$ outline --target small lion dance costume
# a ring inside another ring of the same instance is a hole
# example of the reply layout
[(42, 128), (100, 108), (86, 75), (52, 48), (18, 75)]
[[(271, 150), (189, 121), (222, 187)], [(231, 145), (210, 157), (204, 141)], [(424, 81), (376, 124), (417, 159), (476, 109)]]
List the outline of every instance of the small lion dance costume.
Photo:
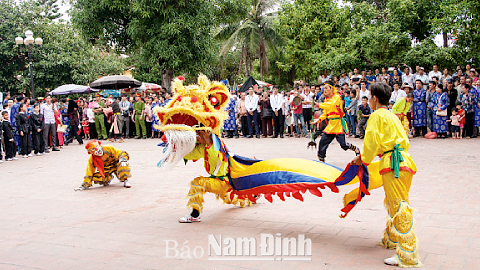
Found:
[(303, 201), (303, 194), (308, 190), (312, 195), (322, 197), (321, 189), (328, 187), (332, 192), (339, 192), (338, 186), (359, 183), (359, 187), (348, 194), (344, 198), (343, 218), (372, 189), (380, 187), (382, 184), (377, 162), (367, 166), (348, 165), (345, 170), (336, 167), (323, 162), (294, 158), (279, 158), (267, 160), (251, 159), (235, 155), (229, 151), (224, 143), (218, 136), (224, 120), (227, 116), (225, 109), (229, 100), (229, 93), (224, 84), (217, 82), (212, 83), (202, 74), (198, 79), (198, 85), (183, 86), (184, 77), (180, 77), (172, 82), (173, 99), (164, 107), (156, 107), (154, 113), (158, 116), (159, 122), (156, 128), (164, 131), (164, 143), (160, 145), (165, 147), (163, 156), (157, 166), (171, 166), (181, 161), (204, 159), (204, 166), (210, 177), (198, 177), (191, 181), (187, 207), (192, 209), (191, 213), (178, 220), (187, 223), (200, 221), (200, 213), (203, 209), (203, 196), (206, 192), (215, 193), (217, 198), (228, 204), (247, 206), (255, 202), (257, 196), (263, 195), (268, 202), (273, 202), (273, 195), (277, 195), (283, 201), (287, 196)]
[(85, 147), (91, 156), (89, 158), (84, 179), (84, 181), (81, 186), (74, 190), (85, 190), (92, 186), (92, 182), (105, 186), (109, 185), (114, 173), (120, 181), (124, 183), (124, 187), (130, 188), (131, 186), (127, 179), (131, 177), (130, 170), (128, 163), (129, 158), (128, 154), (124, 151), (109, 145), (101, 146), (101, 142), (94, 140), (90, 140)]

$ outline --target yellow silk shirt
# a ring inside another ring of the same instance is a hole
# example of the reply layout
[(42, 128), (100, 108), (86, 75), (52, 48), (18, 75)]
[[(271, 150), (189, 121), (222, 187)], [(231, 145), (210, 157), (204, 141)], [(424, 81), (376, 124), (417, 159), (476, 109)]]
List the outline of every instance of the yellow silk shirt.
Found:
[(223, 161), (223, 155), (219, 150), (214, 150), (213, 143), (208, 146), (204, 144), (197, 144), (193, 151), (188, 154), (183, 158), (186, 160), (193, 160), (195, 161), (204, 158), (204, 166), (206, 170), (210, 175), (217, 176), (226, 176), (228, 172), (228, 162)]
[(341, 117), (344, 117), (345, 114), (343, 110), (343, 106), (341, 98), (336, 92), (331, 97), (327, 97), (324, 102), (319, 104), (318, 107), (323, 110), (323, 114), (320, 116), (319, 120), (320, 122), (326, 119), (328, 120), (328, 124), (323, 133), (330, 134), (344, 134), (345, 132), (341, 123)]
[(392, 112), (397, 115), (401, 115), (406, 116), (407, 113), (410, 107), (411, 103), (405, 101), (407, 100), (403, 97), (399, 97), (393, 106), (392, 108)]
[(363, 147), (363, 151), (361, 155), (362, 162), (363, 162), (369, 165), (376, 156), (381, 156), (379, 169), (381, 174), (392, 171), (391, 166), (391, 152), (383, 155), (386, 152), (394, 149), (395, 145), (399, 144), (400, 148), (404, 148), (400, 152), (403, 157), (404, 161), (400, 163), (400, 171), (408, 171), (414, 174), (417, 169), (413, 160), (408, 152), (409, 144), (409, 140), (400, 121), (396, 115), (384, 108), (380, 108), (371, 114), (369, 118), (367, 128), (365, 132)]

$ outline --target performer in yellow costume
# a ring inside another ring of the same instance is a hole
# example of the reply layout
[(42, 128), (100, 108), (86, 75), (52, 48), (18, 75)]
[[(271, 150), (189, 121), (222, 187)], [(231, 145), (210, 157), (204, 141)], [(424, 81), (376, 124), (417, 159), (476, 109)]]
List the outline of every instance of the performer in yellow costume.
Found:
[(323, 110), (323, 114), (319, 118), (314, 121), (314, 123), (321, 122), (327, 120), (327, 125), (323, 132), (320, 142), (319, 141), (318, 156), (319, 160), (323, 162), (325, 161), (326, 153), (328, 146), (335, 138), (345, 151), (349, 149), (353, 151), (358, 155), (360, 153), (358, 149), (355, 145), (346, 142), (345, 134), (348, 130), (345, 120), (345, 115), (341, 98), (337, 92), (331, 81), (327, 81), (324, 86), (324, 95), (326, 98), (323, 103), (318, 103), (318, 107)]
[(128, 181), (128, 178), (131, 177), (129, 165), (128, 166), (129, 155), (124, 151), (109, 145), (101, 146), (101, 142), (94, 140), (90, 140), (85, 147), (91, 156), (89, 158), (83, 183), (80, 187), (79, 187), (74, 190), (85, 190), (92, 186), (92, 182), (96, 184), (101, 184), (105, 186), (109, 185), (114, 173), (120, 181), (124, 183), (124, 187), (128, 188), (132, 187)]
[(375, 111), (370, 117), (365, 135), (362, 155), (355, 158), (351, 163), (353, 165), (370, 164), (376, 156), (381, 156), (379, 171), (382, 177), (385, 194), (385, 203), (388, 213), (387, 223), (383, 238), (379, 244), (388, 249), (396, 249), (396, 255), (390, 258), (385, 259), (385, 263), (391, 265), (398, 265), (402, 267), (422, 267), (418, 256), (417, 241), (415, 234), (415, 223), (412, 213), (413, 209), (409, 206), (409, 191), (413, 175), (416, 173), (416, 166), (408, 152), (409, 140), (399, 119), (387, 109), (391, 88), (386, 84), (382, 82), (370, 85), (371, 96), (370, 107)]
[(406, 98), (402, 97), (399, 97), (396, 101), (392, 108), (392, 112), (399, 118), (407, 134), (410, 134), (410, 130), (409, 123), (407, 116), (407, 113), (410, 107), (413, 100), (413, 94), (409, 93)]

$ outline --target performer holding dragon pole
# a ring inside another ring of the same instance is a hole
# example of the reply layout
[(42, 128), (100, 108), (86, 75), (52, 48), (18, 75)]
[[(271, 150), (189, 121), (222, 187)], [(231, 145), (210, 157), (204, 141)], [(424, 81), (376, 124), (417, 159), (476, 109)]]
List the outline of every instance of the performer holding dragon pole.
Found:
[[(380, 164), (378, 169), (382, 179), (385, 193), (385, 205), (388, 211), (387, 226), (384, 236), (379, 244), (388, 249), (396, 249), (396, 255), (390, 258), (385, 259), (385, 263), (391, 265), (398, 265), (402, 267), (422, 267), (418, 256), (417, 241), (415, 234), (415, 222), (412, 214), (413, 210), (409, 204), (409, 191), (413, 176), (416, 172), (416, 166), (408, 152), (409, 144), (408, 136), (398, 117), (387, 109), (391, 91), (387, 84), (381, 82), (370, 85), (371, 96), (370, 107), (375, 111), (369, 118), (363, 145), (363, 153), (352, 160), (351, 165), (369, 164), (377, 156), (381, 157)], [(369, 169), (370, 174), (374, 174), (373, 169)]]
[(323, 103), (318, 103), (318, 107), (323, 110), (322, 114), (314, 123), (323, 121), (324, 120), (328, 120), (327, 125), (323, 132), (322, 136), (319, 143), (318, 154), (318, 159), (323, 162), (325, 162), (326, 152), (329, 145), (335, 138), (343, 150), (353, 150), (357, 155), (361, 153), (358, 148), (354, 145), (346, 142), (345, 132), (349, 132), (345, 121), (345, 114), (343, 110), (342, 101), (334, 86), (333, 82), (327, 81), (324, 85), (324, 95), (326, 98)]

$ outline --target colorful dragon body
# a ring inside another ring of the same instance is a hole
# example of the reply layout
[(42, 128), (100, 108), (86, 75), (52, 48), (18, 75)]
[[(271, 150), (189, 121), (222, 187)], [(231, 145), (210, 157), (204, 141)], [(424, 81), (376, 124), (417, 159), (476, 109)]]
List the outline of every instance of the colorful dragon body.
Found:
[[(216, 194), (217, 198), (229, 204), (251, 205), (259, 195), (263, 194), (266, 200), (272, 202), (272, 196), (276, 195), (283, 201), (287, 196), (303, 201), (303, 194), (307, 191), (316, 196), (322, 197), (321, 189), (327, 188), (334, 192), (339, 192), (338, 186), (359, 183), (359, 188), (352, 191), (344, 197), (343, 218), (372, 189), (382, 186), (381, 178), (378, 172), (378, 163), (372, 163), (369, 167), (349, 165), (345, 170), (325, 163), (310, 160), (291, 158), (280, 158), (265, 160), (250, 159), (232, 154), (223, 142), (218, 136), (224, 120), (227, 116), (225, 109), (229, 100), (229, 92), (223, 83), (215, 82), (210, 82), (206, 76), (200, 74), (197, 85), (183, 86), (183, 78), (175, 79), (172, 84), (173, 98), (165, 107), (158, 107), (154, 110), (160, 121), (156, 128), (165, 132), (164, 154), (158, 165), (171, 165), (181, 161), (204, 159), (204, 165), (209, 176), (205, 177), (201, 176), (194, 179), (191, 183), (188, 206), (202, 213), (203, 208), (203, 195), (207, 192)], [(211, 134), (207, 143), (202, 143), (198, 135), (203, 132)]]

